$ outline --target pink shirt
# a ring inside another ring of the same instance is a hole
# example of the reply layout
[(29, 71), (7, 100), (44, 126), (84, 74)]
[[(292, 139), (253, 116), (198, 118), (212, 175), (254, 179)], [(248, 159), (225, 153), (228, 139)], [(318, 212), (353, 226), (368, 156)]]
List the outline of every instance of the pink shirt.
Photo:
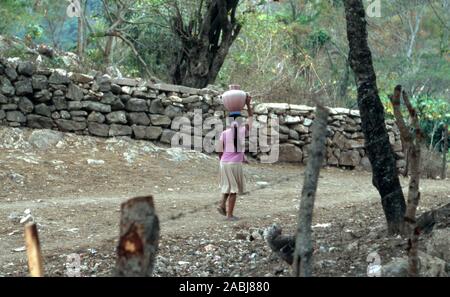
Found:
[[(220, 136), (220, 141), (223, 145), (224, 150), (220, 161), (227, 163), (242, 163), (245, 159), (245, 143), (246, 129), (245, 125), (238, 128), (238, 151), (234, 148), (234, 128), (229, 128), (222, 132)], [(240, 141), (240, 147), (239, 145)]]

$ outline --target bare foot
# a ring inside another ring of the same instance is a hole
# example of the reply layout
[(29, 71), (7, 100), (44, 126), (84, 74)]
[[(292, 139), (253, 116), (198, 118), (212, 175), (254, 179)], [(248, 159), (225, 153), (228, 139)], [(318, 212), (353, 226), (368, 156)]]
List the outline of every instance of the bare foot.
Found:
[(231, 217), (227, 217), (226, 220), (227, 221), (237, 221), (240, 219), (238, 217), (232, 216)]

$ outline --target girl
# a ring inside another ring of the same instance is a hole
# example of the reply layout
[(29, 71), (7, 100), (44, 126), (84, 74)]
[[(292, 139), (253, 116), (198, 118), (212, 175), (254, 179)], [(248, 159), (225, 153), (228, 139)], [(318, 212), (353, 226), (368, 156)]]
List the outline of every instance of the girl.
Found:
[[(238, 123), (235, 119), (241, 116), (240, 112), (231, 112), (230, 117), (234, 118), (229, 128), (222, 132), (219, 141), (220, 176), (220, 184), (222, 195), (222, 199), (218, 208), (219, 213), (227, 216), (227, 220), (232, 221), (238, 220), (238, 218), (233, 215), (237, 194), (241, 194), (245, 193), (245, 178), (243, 174), (242, 163), (247, 162), (245, 158), (245, 137), (248, 137), (251, 128), (253, 113), (251, 105), (251, 98), (247, 93), (246, 103), (248, 111), (248, 118), (247, 123), (244, 127)], [(228, 200), (228, 210), (226, 207), (226, 203)]]

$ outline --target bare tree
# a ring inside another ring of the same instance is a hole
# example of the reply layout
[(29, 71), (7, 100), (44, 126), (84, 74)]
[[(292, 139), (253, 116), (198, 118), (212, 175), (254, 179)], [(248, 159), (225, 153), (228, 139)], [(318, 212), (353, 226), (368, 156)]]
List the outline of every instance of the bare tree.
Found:
[(403, 223), (406, 206), (397, 171), (394, 156), (385, 125), (384, 108), (379, 97), (376, 80), (376, 76), (373, 65), (371, 52), (367, 40), (367, 34), (365, 12), (364, 6), (361, 0), (344, 0), (347, 26), (347, 36), (349, 43), (350, 50), (349, 55), (349, 63), (355, 74), (358, 93), (358, 104), (362, 121), (361, 126), (365, 139), (365, 143), (368, 156), (372, 166), (373, 176), (372, 182), (379, 192), (388, 227), (388, 231), (392, 234), (401, 232)]

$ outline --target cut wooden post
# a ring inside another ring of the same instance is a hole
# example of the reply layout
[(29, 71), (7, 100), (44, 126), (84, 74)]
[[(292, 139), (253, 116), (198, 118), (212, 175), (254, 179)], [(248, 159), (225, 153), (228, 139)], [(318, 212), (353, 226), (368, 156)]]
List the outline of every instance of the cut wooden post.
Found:
[(442, 172), (441, 177), (444, 181), (446, 179), (447, 173), (447, 162), (448, 144), (448, 136), (449, 138), (448, 129), (448, 125), (444, 125), (442, 133), (443, 141), (443, 157)]
[(296, 241), (294, 255), (294, 276), (299, 276), (308, 277), (312, 276), (312, 262), (313, 246), (312, 241), (311, 228), (314, 204), (320, 170), (326, 153), (327, 122), (329, 111), (324, 107), (318, 104), (316, 111), (316, 118), (313, 125), (312, 132), (312, 142), (310, 152), (310, 157), (307, 164), (302, 192), (301, 202), (297, 227)]
[(130, 199), (121, 205), (120, 237), (117, 249), (117, 257), (116, 270), (117, 276), (151, 276), (153, 271), (155, 257), (158, 249), (159, 237), (159, 220), (156, 214), (152, 196), (140, 197)]
[(30, 276), (35, 277), (44, 277), (43, 262), (38, 235), (37, 227), (35, 223), (28, 223), (25, 227), (25, 237), (26, 247)]

